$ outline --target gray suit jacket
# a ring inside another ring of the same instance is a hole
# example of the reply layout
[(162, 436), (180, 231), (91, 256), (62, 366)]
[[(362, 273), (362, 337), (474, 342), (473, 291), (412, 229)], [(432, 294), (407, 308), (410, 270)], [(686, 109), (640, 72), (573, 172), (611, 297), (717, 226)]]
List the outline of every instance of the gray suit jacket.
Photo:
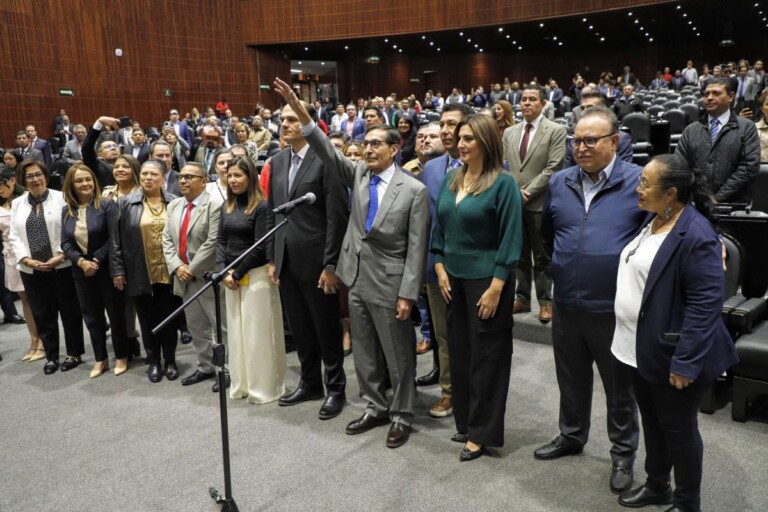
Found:
[(80, 147), (78, 144), (77, 140), (73, 139), (73, 140), (68, 141), (65, 145), (64, 151), (61, 157), (66, 161), (70, 163), (74, 163), (77, 161), (82, 161), (82, 156)]
[(504, 153), (505, 159), (508, 163), (510, 173), (514, 176), (521, 190), (527, 191), (530, 195), (528, 202), (523, 206), (525, 210), (538, 212), (542, 210), (550, 176), (561, 169), (565, 153), (567, 131), (565, 127), (542, 117), (540, 123), (529, 143), (524, 162), (520, 162), (520, 154), (519, 149), (523, 133), (525, 122), (521, 122), (507, 129), (503, 135)]
[[(222, 201), (219, 197), (210, 195), (204, 191), (200, 198), (198, 205), (193, 209), (187, 233), (187, 250), (189, 257), (189, 269), (196, 279), (203, 279), (204, 273), (215, 269), (216, 239), (219, 227)], [(163, 250), (169, 273), (173, 276), (174, 294), (182, 297), (187, 286), (175, 276), (175, 271), (184, 264), (179, 255), (179, 242), (181, 225), (187, 201), (183, 196), (172, 201), (167, 207), (168, 217), (163, 233)]]

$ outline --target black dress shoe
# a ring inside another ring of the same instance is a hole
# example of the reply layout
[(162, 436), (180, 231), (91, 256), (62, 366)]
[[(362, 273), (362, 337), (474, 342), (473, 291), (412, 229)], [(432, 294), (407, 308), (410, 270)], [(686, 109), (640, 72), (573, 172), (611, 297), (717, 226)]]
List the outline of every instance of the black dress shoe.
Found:
[(7, 324), (25, 324), (26, 322), (24, 318), (17, 314), (6, 316), (5, 315), (4, 323)]
[(487, 453), (486, 449), (483, 447), (476, 451), (472, 451), (466, 446), (461, 450), (459, 458), (460, 462), (469, 461), (476, 459)]
[(78, 357), (72, 356), (67, 356), (61, 365), (61, 371), (64, 372), (68, 371), (76, 367), (83, 362), (79, 355)]
[(180, 383), (184, 386), (192, 385), (214, 377), (216, 375), (213, 373), (206, 373), (198, 370), (189, 376), (183, 379)]
[(613, 494), (620, 494), (629, 489), (633, 482), (633, 468), (632, 464), (624, 462), (618, 462), (613, 465), (610, 481), (610, 489)]
[(179, 376), (179, 371), (175, 363), (166, 363), (166, 369), (165, 374), (168, 380), (171, 381), (176, 380)]
[[(673, 506), (668, 509), (667, 509), (663, 512), (685, 512), (684, 510), (679, 508), (675, 506)], [(701, 509), (699, 509), (695, 512), (701, 512)]]
[(346, 428), (346, 434), (351, 435), (357, 435), (368, 431), (376, 427), (385, 425), (390, 422), (388, 418), (377, 418), (366, 413), (365, 413), (359, 418), (349, 423)]
[(450, 440), (454, 442), (461, 443), (466, 443), (469, 439), (469, 435), (465, 433), (457, 432), (451, 436)]
[(180, 340), (181, 344), (185, 344), (184, 345), (188, 344), (192, 342), (193, 338), (192, 334), (187, 330), (182, 330)]
[(59, 368), (59, 364), (58, 360), (50, 360), (45, 363), (44, 368), (44, 373), (45, 375), (49, 375), (55, 373)]
[(299, 387), (296, 390), (281, 397), (277, 403), (281, 406), (290, 406), (299, 404), (308, 401), (324, 398), (324, 394), (322, 390), (314, 391)]
[(345, 395), (337, 395), (335, 396), (328, 396), (321, 407), (319, 413), (319, 419), (326, 420), (334, 418), (340, 414), (345, 404)]
[[(216, 377), (216, 381), (213, 385), (212, 388), (212, 392), (217, 393), (220, 391), (218, 377)], [(228, 373), (226, 373), (225, 376), (225, 389), (229, 388), (231, 384), (231, 381), (230, 377)]]
[(540, 447), (534, 451), (534, 458), (541, 460), (551, 460), (559, 458), (563, 456), (579, 454), (583, 451), (583, 446), (567, 440), (561, 436), (557, 436), (552, 442)]
[(344, 349), (343, 351), (343, 355), (345, 358), (350, 355), (352, 354), (353, 350), (354, 349), (350, 348), (348, 349)]
[(439, 367), (434, 367), (429, 373), (423, 376), (417, 378), (416, 381), (417, 386), (427, 386), (437, 384), (439, 381)]
[(393, 422), (390, 427), (387, 437), (386, 444), (387, 448), (396, 448), (402, 446), (407, 442), (412, 431), (411, 427), (398, 422)]
[(148, 378), (150, 382), (157, 383), (161, 381), (163, 374), (161, 370), (160, 364), (150, 364), (148, 374)]
[(621, 494), (618, 500), (620, 505), (631, 508), (638, 508), (653, 504), (666, 505), (671, 504), (673, 500), (673, 493), (671, 488), (668, 484), (665, 490), (655, 490), (651, 488), (650, 489), (647, 484), (635, 489), (627, 491)]

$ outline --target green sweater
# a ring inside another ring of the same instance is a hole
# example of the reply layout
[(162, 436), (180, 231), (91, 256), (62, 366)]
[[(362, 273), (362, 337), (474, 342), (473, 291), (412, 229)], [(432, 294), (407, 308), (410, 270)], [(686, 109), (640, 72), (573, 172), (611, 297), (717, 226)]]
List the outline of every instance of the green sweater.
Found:
[(522, 196), (514, 177), (507, 172), (502, 172), (491, 187), (478, 195), (467, 195), (456, 205), (456, 193), (451, 192), (449, 185), (456, 171), (452, 170), (446, 176), (441, 186), (436, 205), (436, 217), (432, 237), (431, 250), (435, 255), (435, 262), (444, 264), (447, 272), (453, 277), (464, 279), (479, 279), (494, 277), (506, 281), (514, 270), (520, 256), (522, 241)]

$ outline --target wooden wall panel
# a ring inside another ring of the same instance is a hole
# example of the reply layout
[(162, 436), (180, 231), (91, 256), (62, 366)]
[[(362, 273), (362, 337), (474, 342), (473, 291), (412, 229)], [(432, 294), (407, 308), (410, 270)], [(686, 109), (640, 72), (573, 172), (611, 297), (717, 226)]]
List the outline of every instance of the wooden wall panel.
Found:
[(265, 44), (357, 38), (436, 31), (474, 26), (482, 26), (566, 16), (591, 12), (667, 3), (672, 0), (441, 0), (437, 2), (406, 0), (389, 0), (378, 4), (368, 1), (356, 0), (242, 0), (242, 13), (244, 21), (244, 40), (249, 44)]
[[(215, 104), (223, 95), (237, 113), (250, 114), (262, 96), (259, 86), (259, 67), (270, 75), (288, 75), (290, 63), (269, 53), (246, 46), (243, 42), (243, 19), (239, 15), (241, 2), (237, 0), (165, 0), (161, 2), (146, 0), (123, 2), (99, 0), (70, 0), (65, 4), (57, 0), (14, 0), (0, 3), (0, 146), (14, 146), (15, 132), (29, 123), (36, 124), (42, 137), (51, 137), (53, 117), (64, 107), (74, 122), (91, 123), (100, 115), (130, 116), (146, 126), (157, 125), (166, 119), (169, 108), (178, 108), (183, 112)], [(74, 98), (59, 96), (59, 88), (74, 88)], [(276, 99), (267, 94), (263, 97), (269, 104), (276, 104)], [(123, 50), (123, 57), (115, 57), (115, 47)], [(164, 96), (164, 89), (171, 89), (171, 97)], [(74, 13), (78, 23), (72, 23)]]

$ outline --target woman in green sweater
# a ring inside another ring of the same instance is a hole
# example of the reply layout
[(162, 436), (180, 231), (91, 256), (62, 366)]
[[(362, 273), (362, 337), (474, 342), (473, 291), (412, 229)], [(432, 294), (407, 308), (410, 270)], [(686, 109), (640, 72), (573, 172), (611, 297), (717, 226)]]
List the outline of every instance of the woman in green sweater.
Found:
[(512, 345), (512, 314), (515, 285), (515, 268), (520, 255), (522, 240), (521, 229), (522, 201), (521, 194), (514, 178), (503, 170), (502, 140), (496, 125), (490, 117), (473, 114), (457, 126), (458, 147), (463, 165), (447, 174), (438, 195), (431, 250), (435, 255), (435, 268), (441, 293), (448, 304), (449, 342), (456, 431), (451, 440), (465, 444), (460, 454), (461, 462), (481, 457), (486, 446), (501, 447), (504, 441), (504, 419), (511, 367)]

